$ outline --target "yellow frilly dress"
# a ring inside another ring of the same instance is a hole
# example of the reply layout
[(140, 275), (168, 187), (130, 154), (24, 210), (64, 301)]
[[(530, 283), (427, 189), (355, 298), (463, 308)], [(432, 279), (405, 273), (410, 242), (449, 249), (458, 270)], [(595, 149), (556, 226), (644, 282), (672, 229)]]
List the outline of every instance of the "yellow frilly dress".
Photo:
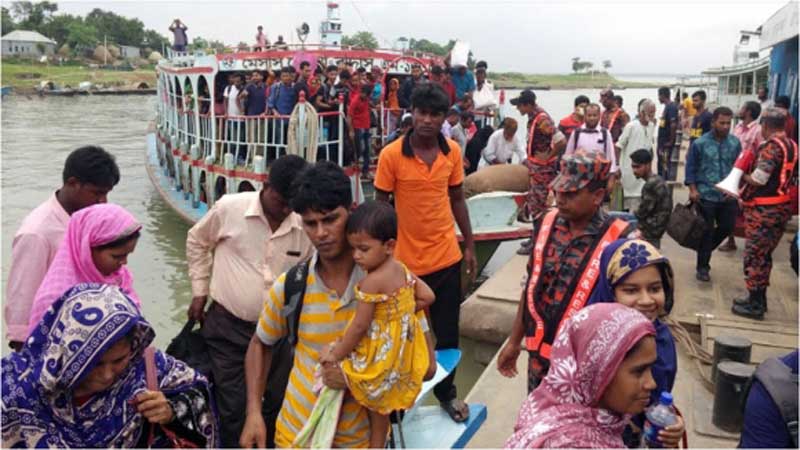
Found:
[(368, 409), (386, 415), (395, 410), (411, 408), (421, 389), (423, 378), (429, 366), (429, 357), (425, 336), (415, 312), (415, 281), (408, 269), (404, 267), (406, 274), (406, 284), (390, 295), (363, 293), (356, 285), (355, 292), (357, 301), (375, 303), (375, 313), (370, 328), (351, 354), (342, 361), (341, 365), (347, 380), (348, 387), (355, 400)]

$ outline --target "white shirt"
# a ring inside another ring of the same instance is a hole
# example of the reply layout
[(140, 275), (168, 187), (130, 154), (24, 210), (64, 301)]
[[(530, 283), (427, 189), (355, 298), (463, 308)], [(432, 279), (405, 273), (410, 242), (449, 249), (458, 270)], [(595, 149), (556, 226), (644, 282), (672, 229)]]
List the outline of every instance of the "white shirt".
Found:
[(523, 162), (526, 158), (526, 149), (519, 139), (513, 137), (511, 141), (505, 140), (504, 129), (498, 129), (491, 134), (486, 147), (482, 152), (482, 157), (479, 162), (478, 169), (482, 168), (497, 162), (504, 164), (509, 163), (517, 164)]
[(238, 99), (238, 95), (243, 89), (239, 89), (234, 85), (230, 85), (225, 88), (224, 92), (224, 96), (227, 100), (227, 105), (226, 114), (229, 116), (239, 116), (243, 115), (242, 111), (239, 106)]
[(486, 110), (496, 108), (497, 104), (495, 97), (493, 85), (486, 79), (480, 89), (477, 89), (477, 82), (475, 91), (473, 94), (474, 108), (477, 110)]
[[(619, 170), (617, 164), (614, 146), (610, 132), (598, 124), (593, 128), (588, 128), (584, 125), (580, 127), (580, 134), (577, 129), (571, 133), (563, 156), (572, 155), (578, 148), (589, 152), (594, 152), (603, 154), (606, 160), (610, 161), (611, 165), (610, 169), (610, 173), (615, 173)], [(576, 142), (576, 137), (579, 133), (578, 142)]]
[(312, 253), (313, 247), (302, 227), (302, 218), (296, 213), (289, 214), (274, 232), (263, 212), (260, 200), (260, 191), (224, 195), (190, 230), (187, 235), (186, 250), (193, 296), (209, 295), (232, 314), (245, 321), (252, 322), (257, 320), (267, 293), (278, 276), (299, 262), (308, 258)]
[(637, 118), (629, 122), (624, 128), (616, 145), (620, 148), (620, 159), (619, 163), (621, 174), (621, 181), (624, 193), (624, 197), (641, 197), (641, 192), (646, 180), (637, 179), (632, 171), (632, 162), (629, 156), (638, 149), (646, 149), (652, 152), (655, 147), (656, 130), (654, 122), (649, 122), (644, 126)]
[[(453, 127), (452, 126), (447, 120), (445, 120), (442, 126), (441, 131), (442, 135), (443, 135), (447, 138), (452, 138), (452, 136), (451, 132)], [(462, 151), (464, 150), (463, 148)]]

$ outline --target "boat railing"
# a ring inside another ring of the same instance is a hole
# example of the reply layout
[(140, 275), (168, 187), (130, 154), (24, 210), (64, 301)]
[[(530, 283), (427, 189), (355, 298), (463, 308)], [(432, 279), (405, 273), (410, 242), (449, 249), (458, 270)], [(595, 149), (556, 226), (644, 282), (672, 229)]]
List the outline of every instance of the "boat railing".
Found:
[[(178, 102), (161, 102), (157, 109), (157, 121), (163, 133), (175, 137), (174, 154), (182, 158), (197, 161), (196, 165), (218, 165), (246, 172), (265, 173), (267, 165), (286, 153), (295, 153), (311, 161), (330, 160), (342, 166), (344, 154), (345, 123), (343, 105), (338, 110), (316, 114), (314, 118), (306, 118), (306, 111), (296, 115), (265, 114), (259, 115), (216, 115), (212, 112), (198, 113), (192, 109), (185, 108)], [(313, 136), (317, 145), (304, 144)]]
[(292, 52), (307, 52), (311, 51), (318, 52), (331, 51), (342, 52), (342, 57), (347, 57), (350, 52), (354, 58), (360, 59), (362, 52), (389, 54), (390, 55), (422, 58), (434, 61), (441, 61), (443, 57), (432, 53), (418, 51), (389, 48), (382, 48), (370, 49), (352, 46), (338, 46), (323, 44), (305, 43), (303, 44), (283, 44), (279, 46), (271, 45), (264, 49), (256, 50), (259, 46), (252, 44), (248, 45), (232, 46), (194, 50), (177, 51), (170, 47), (166, 48), (166, 58), (173, 62), (188, 62), (199, 56), (222, 54), (271, 52), (287, 51)]
[(380, 142), (381, 147), (385, 146), (389, 141), (389, 137), (395, 130), (401, 126), (401, 122), (403, 115), (410, 111), (409, 109), (399, 108), (386, 108), (382, 104), (378, 111), (380, 118), (379, 135), (377, 138)]
[[(381, 147), (385, 146), (388, 142), (389, 138), (396, 129), (401, 126), (401, 122), (403, 115), (410, 112), (410, 109), (398, 108), (386, 108), (382, 104), (378, 110), (380, 118), (379, 134), (375, 139), (380, 142)], [(475, 124), (479, 129), (487, 125), (497, 128), (499, 124), (499, 115), (494, 111), (477, 110), (473, 112)]]
[(472, 112), (474, 116), (474, 121), (478, 129), (482, 128), (488, 125), (497, 128), (499, 124), (498, 121), (498, 115), (492, 110), (476, 110)]

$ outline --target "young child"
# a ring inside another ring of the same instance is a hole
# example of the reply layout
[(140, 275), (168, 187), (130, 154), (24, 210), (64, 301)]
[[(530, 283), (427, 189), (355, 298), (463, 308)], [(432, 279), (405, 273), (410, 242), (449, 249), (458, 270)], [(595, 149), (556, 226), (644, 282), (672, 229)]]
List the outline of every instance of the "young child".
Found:
[(391, 411), (411, 408), (420, 390), (424, 379), (432, 378), (436, 365), (433, 348), (421, 325), (425, 315), (420, 311), (432, 304), (435, 295), (430, 288), (393, 257), (397, 234), (397, 217), (392, 207), (387, 203), (370, 201), (364, 203), (354, 210), (348, 220), (346, 230), (348, 240), (352, 248), (355, 262), (369, 274), (355, 288), (358, 306), (354, 317), (348, 326), (343, 337), (328, 350), (321, 353), (320, 363), (340, 362), (351, 393), (356, 400), (370, 411), (370, 448), (384, 448), (389, 425), (388, 415)]
[[(674, 302), (674, 293), (673, 272), (669, 261), (649, 242), (636, 239), (620, 239), (609, 244), (602, 253), (600, 264), (600, 277), (588, 303), (615, 302), (634, 308), (653, 321), (656, 332), (657, 359), (651, 367), (652, 375), (658, 387), (651, 392), (651, 404), (657, 402), (662, 391), (671, 392), (677, 371), (677, 360), (674, 339), (667, 325), (660, 321), (659, 317), (666, 316), (670, 311)], [(666, 448), (676, 448), (683, 434), (684, 424), (681, 418), (679, 423), (660, 432), (659, 438)], [(644, 422), (644, 413), (631, 418), (632, 427), (627, 427), (623, 436), (625, 443), (630, 447), (638, 445), (640, 438), (639, 434)]]
[(646, 149), (640, 149), (633, 152), (630, 156), (632, 163), (632, 169), (636, 178), (645, 180), (641, 195), (641, 201), (638, 208), (634, 213), (638, 221), (638, 227), (642, 233), (642, 237), (660, 250), (660, 240), (666, 230), (672, 209), (672, 199), (666, 183), (659, 175), (652, 172), (652, 162), (653, 156), (651, 151)]

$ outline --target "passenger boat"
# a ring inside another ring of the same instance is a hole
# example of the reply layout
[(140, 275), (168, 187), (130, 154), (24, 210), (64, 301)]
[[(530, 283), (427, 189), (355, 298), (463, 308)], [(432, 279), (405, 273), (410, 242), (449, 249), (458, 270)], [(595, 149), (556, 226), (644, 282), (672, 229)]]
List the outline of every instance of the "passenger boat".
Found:
[[(214, 114), (213, 102), (231, 73), (274, 70), (290, 65), (299, 68), (301, 61), (310, 61), (312, 68), (346, 63), (369, 71), (374, 67), (381, 68), (383, 93), (390, 78), (404, 79), (410, 75), (412, 65), (419, 64), (426, 73), (434, 64), (443, 65), (443, 58), (433, 55), (397, 50), (366, 50), (340, 47), (341, 27), (336, 3), (328, 3), (328, 15), (320, 29), (322, 44), (304, 44), (260, 51), (240, 50), (221, 53), (167, 51), (166, 57), (157, 64), (156, 118), (152, 132), (147, 135), (146, 169), (154, 186), (170, 206), (189, 223), (197, 222), (224, 194), (260, 190), (268, 175), (270, 164), (281, 155), (290, 154), (301, 156), (310, 162), (329, 160), (341, 166), (350, 179), (354, 205), (374, 196), (372, 182), (361, 171), (358, 164), (351, 164), (346, 156), (344, 107), (340, 105), (338, 110), (318, 113), (301, 95), (291, 115), (228, 116)], [(531, 225), (515, 222), (521, 193), (495, 192), (475, 196), (467, 200), (480, 271), (501, 241), (528, 237)], [(402, 420), (417, 438), (406, 439), (406, 445), (430, 447), (462, 447), (486, 418), (485, 406), (474, 404), (469, 406), (472, 416), (468, 424), (456, 424), (445, 414), (435, 410), (420, 409)], [(373, 134), (374, 148), (381, 148), (404, 110), (390, 110), (380, 106), (377, 130)], [(458, 358), (447, 357), (438, 361), (450, 372), (458, 362)], [(438, 440), (419, 439), (418, 429), (436, 436)], [(309, 31), (306, 24), (297, 29), (301, 42)], [(487, 115), (482, 121), (494, 121), (498, 118)]]
[[(739, 43), (734, 48), (733, 65), (706, 69), (701, 73), (711, 87), (709, 94), (710, 103), (715, 106), (727, 106), (737, 112), (746, 101), (758, 101), (757, 92), (759, 87), (768, 87), (768, 98), (773, 99), (786, 94), (791, 100), (790, 112), (797, 118), (798, 74), (798, 2), (790, 1), (776, 12), (765, 22), (752, 31), (741, 31)], [(716, 81), (716, 88), (711, 82)]]
[[(147, 168), (154, 185), (177, 213), (191, 223), (196, 222), (225, 193), (259, 190), (266, 179), (271, 162), (282, 154), (296, 154), (310, 161), (329, 160), (339, 164), (350, 178), (354, 201), (358, 203), (374, 196), (374, 187), (359, 167), (348, 160), (343, 105), (336, 111), (318, 113), (302, 96), (291, 115), (221, 116), (214, 113), (213, 102), (231, 73), (276, 70), (288, 65), (298, 67), (303, 60), (323, 69), (328, 65), (351, 64), (356, 69), (362, 67), (369, 71), (374, 67), (380, 67), (384, 94), (389, 79), (397, 78), (401, 81), (410, 75), (412, 65), (419, 64), (425, 73), (434, 64), (443, 65), (442, 58), (435, 55), (388, 49), (370, 50), (344, 48), (338, 45), (342, 27), (338, 21), (338, 4), (328, 3), (328, 19), (321, 24), (323, 43), (295, 45), (261, 51), (237, 51), (229, 53), (185, 52), (167, 51), (167, 57), (157, 64), (157, 99), (155, 128), (148, 140)], [(501, 241), (528, 237), (531, 225), (516, 222), (520, 193), (490, 193), (468, 199), (468, 207), (481, 270)], [(381, 102), (377, 131), (373, 133), (374, 148), (382, 148), (403, 111), (385, 109)], [(479, 118), (483, 123), (494, 123), (499, 117), (488, 115)]]

